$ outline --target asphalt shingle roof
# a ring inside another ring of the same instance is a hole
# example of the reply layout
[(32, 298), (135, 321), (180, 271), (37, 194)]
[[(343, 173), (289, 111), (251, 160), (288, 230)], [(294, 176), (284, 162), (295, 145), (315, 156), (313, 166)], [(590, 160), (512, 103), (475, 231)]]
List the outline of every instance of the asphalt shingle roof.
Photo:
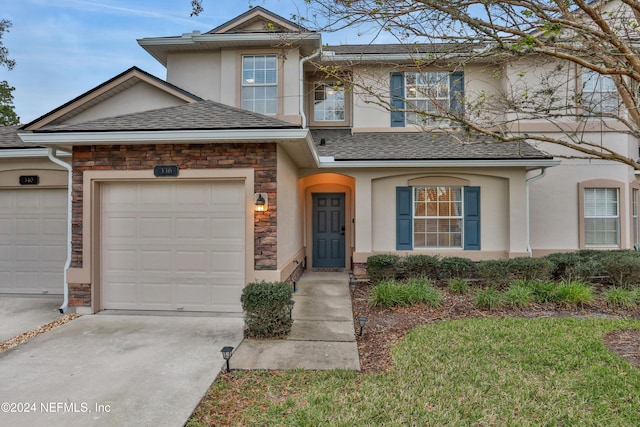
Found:
[(78, 132), (135, 131), (188, 130), (274, 129), (299, 128), (299, 126), (267, 116), (228, 106), (210, 100), (206, 100), (182, 105), (111, 117), (103, 118), (75, 124), (49, 126), (35, 132)]
[[(349, 129), (334, 130), (312, 130), (315, 146), (320, 156), (333, 156), (336, 161), (379, 160), (488, 160), (511, 159), (547, 159), (552, 157), (523, 142), (502, 143), (482, 135), (470, 138), (462, 134), (438, 132), (400, 133), (360, 133), (352, 134)], [(325, 145), (321, 145), (321, 139), (325, 139)]]
[(26, 144), (22, 141), (18, 135), (18, 131), (20, 127), (20, 124), (15, 126), (0, 126), (0, 149), (19, 148), (29, 148), (38, 147), (37, 145), (31, 144)]

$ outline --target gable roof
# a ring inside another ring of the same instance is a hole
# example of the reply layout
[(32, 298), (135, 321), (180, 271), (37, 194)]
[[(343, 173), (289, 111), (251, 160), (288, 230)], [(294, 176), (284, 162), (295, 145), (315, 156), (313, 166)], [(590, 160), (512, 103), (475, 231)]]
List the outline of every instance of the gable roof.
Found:
[(103, 118), (75, 124), (49, 126), (33, 131), (37, 133), (68, 132), (85, 132), (152, 131), (185, 130), (278, 129), (293, 129), (301, 127), (278, 119), (229, 106), (208, 100), (203, 100), (193, 103), (135, 113)]
[[(236, 33), (246, 32), (246, 28), (261, 22), (273, 24), (272, 26), (264, 28), (264, 32), (309, 32), (309, 30), (299, 24), (285, 18), (259, 6), (251, 8), (244, 13), (234, 18), (207, 32), (207, 34)], [(251, 32), (255, 32), (253, 29)]]
[[(347, 129), (339, 130), (311, 130), (319, 157), (332, 157), (336, 162), (345, 161), (395, 161), (494, 160), (552, 159), (552, 157), (536, 149), (524, 142), (503, 143), (482, 135), (471, 138), (461, 134), (437, 132), (403, 133), (357, 133), (353, 134)], [(324, 138), (324, 146), (320, 143)]]
[(193, 102), (203, 100), (201, 98), (146, 72), (135, 66), (134, 66), (121, 73), (101, 84), (78, 96), (70, 101), (23, 126), (22, 129), (27, 130), (32, 130), (49, 125), (62, 122), (68, 120), (113, 96), (143, 81), (186, 102)]

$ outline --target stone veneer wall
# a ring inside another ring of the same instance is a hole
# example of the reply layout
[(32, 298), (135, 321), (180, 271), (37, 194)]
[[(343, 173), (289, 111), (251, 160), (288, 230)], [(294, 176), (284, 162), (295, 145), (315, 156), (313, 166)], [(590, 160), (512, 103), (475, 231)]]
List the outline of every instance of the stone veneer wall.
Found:
[[(254, 192), (267, 192), (269, 199), (269, 211), (254, 218), (255, 235), (254, 264), (255, 270), (275, 270), (277, 266), (277, 147), (275, 143), (224, 143), (220, 144), (166, 144), (132, 145), (78, 146), (73, 148), (73, 194), (72, 267), (77, 268), (82, 266), (83, 172), (89, 170), (148, 170), (159, 164), (176, 164), (181, 169), (250, 168), (255, 169), (255, 185)], [(76, 298), (86, 303), (86, 290), (81, 286), (75, 290), (79, 294)]]

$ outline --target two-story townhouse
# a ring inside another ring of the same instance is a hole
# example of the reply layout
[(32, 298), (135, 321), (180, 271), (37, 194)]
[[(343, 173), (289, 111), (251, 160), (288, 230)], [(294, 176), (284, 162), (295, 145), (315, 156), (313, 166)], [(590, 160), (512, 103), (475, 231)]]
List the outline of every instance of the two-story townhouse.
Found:
[[(70, 218), (72, 234), (64, 304), (86, 313), (115, 309), (197, 311), (241, 313), (240, 296), (244, 284), (256, 280), (296, 280), (303, 268), (363, 270), (369, 255), (382, 252), (439, 254), (480, 259), (526, 256), (556, 249), (578, 250), (578, 229), (546, 222), (573, 214), (577, 223), (579, 203), (553, 203), (571, 191), (577, 200), (577, 182), (568, 170), (552, 177), (552, 171), (565, 168), (551, 156), (525, 143), (500, 144), (451, 129), (428, 131), (428, 122), (406, 105), (429, 109), (444, 105), (463, 115), (462, 99), (477, 90), (499, 91), (501, 82), (490, 69), (505, 66), (479, 62), (459, 67), (449, 65), (415, 69), (415, 55), (429, 55), (434, 46), (417, 46), (410, 52), (393, 45), (322, 46), (321, 35), (307, 30), (259, 6), (205, 34), (194, 32), (175, 37), (140, 39), (139, 44), (168, 69), (166, 82), (134, 67), (28, 124), (19, 133), (23, 143), (51, 148), (51, 157), (63, 164), (57, 152), (71, 151)], [(337, 66), (369, 86), (381, 84), (377, 97), (327, 76), (325, 67)], [(547, 196), (547, 188), (559, 189), (564, 181), (570, 181), (560, 194)], [(397, 108), (390, 112), (377, 101), (389, 101)], [(425, 88), (437, 87), (436, 103)], [(609, 197), (596, 190), (589, 197)], [(582, 188), (591, 189), (596, 185), (582, 182)], [(629, 246), (627, 237), (618, 244)]]

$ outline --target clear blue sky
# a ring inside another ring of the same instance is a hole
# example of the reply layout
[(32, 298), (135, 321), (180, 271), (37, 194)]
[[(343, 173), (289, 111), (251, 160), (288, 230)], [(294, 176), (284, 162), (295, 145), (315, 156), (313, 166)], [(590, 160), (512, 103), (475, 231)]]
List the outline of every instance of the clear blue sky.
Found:
[[(262, 6), (286, 18), (293, 14), (308, 16), (304, 0), (204, 0), (205, 11), (199, 17), (190, 17), (191, 0), (0, 0), (0, 18), (12, 21), (13, 27), (3, 36), (3, 43), (17, 64), (12, 72), (0, 67), (0, 80), (7, 80), (14, 88), (14, 104), (22, 123), (29, 122), (135, 65), (148, 72), (164, 79), (166, 75), (165, 69), (137, 44), (137, 38), (174, 36), (195, 30), (205, 32), (245, 12), (250, 4)], [(323, 34), (323, 42), (331, 44), (354, 43), (353, 35), (341, 34)]]

